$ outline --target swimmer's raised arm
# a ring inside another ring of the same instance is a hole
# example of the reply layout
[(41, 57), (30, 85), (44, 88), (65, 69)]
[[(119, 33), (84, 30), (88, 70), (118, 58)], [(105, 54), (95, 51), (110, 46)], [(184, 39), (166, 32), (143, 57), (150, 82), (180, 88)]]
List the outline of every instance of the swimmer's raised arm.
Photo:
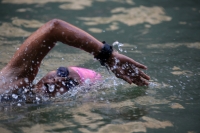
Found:
[[(19, 87), (24, 87), (31, 84), (37, 74), (42, 60), (47, 54), (55, 45), (56, 42), (59, 41), (63, 43), (83, 50), (90, 53), (96, 57), (104, 46), (105, 45), (84, 31), (64, 21), (56, 19), (53, 19), (42, 26), (38, 30), (28, 37), (25, 41), (16, 52), (6, 67), (2, 69), (0, 75), (0, 79), (4, 78), (5, 79), (13, 82), (4, 82), (4, 84), (0, 83), (1, 86), (13, 87), (16, 85)], [(147, 69), (145, 68), (147, 67), (143, 65), (136, 62), (130, 58), (116, 52), (112, 52), (112, 53), (109, 59), (106, 63), (115, 74), (119, 78), (121, 78), (130, 83), (134, 83), (138, 85), (145, 85), (149, 84), (145, 81), (150, 78), (139, 70), (137, 72), (137, 68)], [(129, 67), (123, 68), (123, 63), (128, 63), (128, 66), (134, 66), (134, 68)], [(136, 75), (130, 74), (129, 69), (133, 69), (133, 73), (137, 73)], [(116, 62), (116, 59), (120, 61)], [(28, 78), (28, 83), (27, 81)]]

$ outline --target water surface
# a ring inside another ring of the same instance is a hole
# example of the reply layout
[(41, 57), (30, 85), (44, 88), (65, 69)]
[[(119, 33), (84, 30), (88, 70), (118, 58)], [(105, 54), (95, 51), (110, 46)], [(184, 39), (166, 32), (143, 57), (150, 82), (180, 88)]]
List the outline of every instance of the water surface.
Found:
[(97, 86), (89, 91), (83, 91), (73, 96), (64, 96), (60, 98), (56, 98), (49, 102), (38, 104), (29, 104), (21, 105), (9, 103), (10, 104), (0, 103), (0, 130), (5, 133), (16, 132), (71, 132), (75, 133), (96, 132), (102, 133), (141, 132), (155, 133), (156, 132), (196, 133), (200, 132), (199, 126), (200, 122), (200, 43), (200, 2), (197, 0), (182, 0), (181, 2), (172, 0), (151, 0), (147, 1), (143, 0), (112, 0), (108, 1), (102, 0), (82, 0), (79, 2), (71, 0), (43, 0), (39, 1), (29, 0), (20, 0), (16, 1), (10, 0), (2, 0), (0, 4), (0, 69), (5, 66), (19, 46), (29, 35), (46, 22), (54, 18), (58, 18), (66, 21), (88, 32), (98, 39), (107, 42), (111, 44), (117, 40), (125, 45), (121, 47), (121, 51), (115, 46), (118, 51), (148, 66), (148, 70), (144, 71), (151, 76), (151, 85), (148, 87), (139, 87), (132, 85), (126, 83), (113, 77), (96, 61), (89, 54), (74, 48), (58, 43), (56, 47), (46, 56), (41, 66), (40, 71), (35, 81), (36, 82), (49, 71), (54, 70), (60, 66), (70, 66), (74, 65), (84, 67), (98, 71), (104, 76), (106, 82), (104, 86)]

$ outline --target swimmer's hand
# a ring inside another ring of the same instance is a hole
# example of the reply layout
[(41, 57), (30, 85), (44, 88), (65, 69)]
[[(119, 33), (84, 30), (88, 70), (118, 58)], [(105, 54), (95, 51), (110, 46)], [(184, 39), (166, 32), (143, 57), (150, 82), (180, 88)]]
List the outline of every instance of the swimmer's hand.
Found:
[(149, 84), (148, 80), (151, 78), (142, 71), (139, 69), (147, 69), (147, 67), (141, 64), (126, 56), (118, 53), (119, 52), (113, 52), (111, 56), (107, 62), (107, 64), (110, 69), (116, 76), (116, 77), (120, 78), (124, 80), (130, 84), (134, 83), (135, 84), (139, 86), (142, 86), (147, 85)]

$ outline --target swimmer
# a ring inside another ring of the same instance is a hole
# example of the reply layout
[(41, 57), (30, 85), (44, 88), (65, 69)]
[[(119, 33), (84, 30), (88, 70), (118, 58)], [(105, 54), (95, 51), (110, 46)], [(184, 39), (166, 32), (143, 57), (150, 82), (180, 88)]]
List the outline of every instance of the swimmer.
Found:
[(58, 19), (54, 19), (49, 21), (28, 37), (15, 53), (14, 55), (8, 63), (0, 72), (0, 94), (4, 94), (11, 91), (16, 92), (22, 89), (29, 88), (35, 93), (45, 94), (49, 94), (49, 96), (54, 96), (58, 91), (62, 94), (66, 92), (71, 88), (77, 85), (82, 85), (85, 79), (89, 79), (94, 83), (102, 78), (100, 74), (88, 69), (76, 67), (60, 67), (56, 70), (50, 72), (46, 75), (35, 85), (33, 85), (33, 81), (37, 74), (42, 60), (55, 45), (58, 41), (63, 43), (83, 50), (93, 55), (96, 59), (100, 61), (101, 65), (105, 66), (114, 73), (117, 77), (122, 79), (131, 84), (133, 83), (139, 86), (144, 86), (149, 84), (148, 81), (151, 78), (140, 69), (147, 69), (147, 67), (139, 63), (128, 57), (113, 50), (112, 47), (105, 42), (102, 43), (89, 34), (82, 30), (64, 21)]

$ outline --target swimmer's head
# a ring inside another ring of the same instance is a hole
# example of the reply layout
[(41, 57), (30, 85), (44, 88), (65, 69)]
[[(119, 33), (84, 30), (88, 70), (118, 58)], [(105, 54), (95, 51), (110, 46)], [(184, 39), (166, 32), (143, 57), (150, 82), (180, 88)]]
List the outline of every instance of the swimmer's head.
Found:
[(70, 89), (80, 84), (80, 78), (78, 74), (73, 70), (69, 67), (69, 68), (64, 67), (60, 67), (56, 70), (58, 71), (52, 71), (46, 74), (37, 84), (34, 91), (37, 93), (48, 94), (49, 96), (53, 96), (62, 94), (66, 92)]
[(78, 67), (67, 67), (69, 68), (64, 67), (60, 67), (56, 70), (58, 71), (52, 71), (47, 74), (39, 81), (34, 90), (35, 90), (36, 93), (49, 94), (49, 96), (53, 96), (65, 93), (66, 92), (70, 89), (71, 89), (78, 85), (90, 84), (94, 84), (97, 81), (101, 80), (101, 75), (98, 73), (92, 70), (87, 69)]

